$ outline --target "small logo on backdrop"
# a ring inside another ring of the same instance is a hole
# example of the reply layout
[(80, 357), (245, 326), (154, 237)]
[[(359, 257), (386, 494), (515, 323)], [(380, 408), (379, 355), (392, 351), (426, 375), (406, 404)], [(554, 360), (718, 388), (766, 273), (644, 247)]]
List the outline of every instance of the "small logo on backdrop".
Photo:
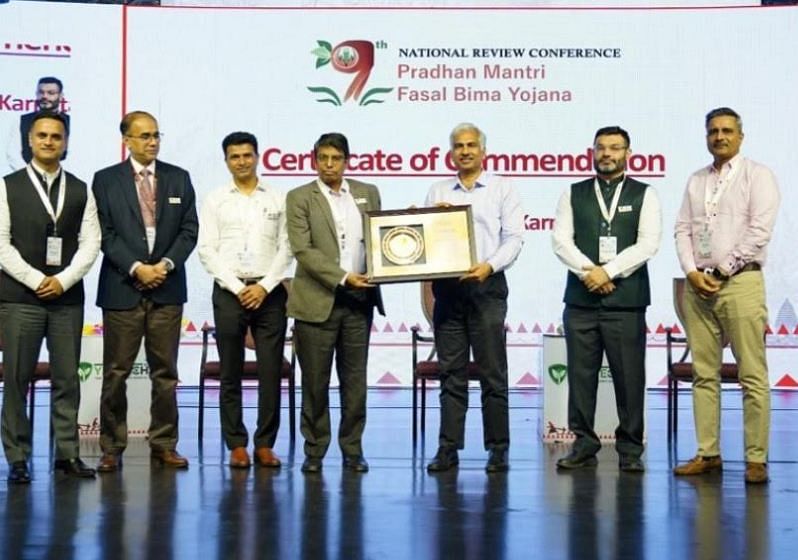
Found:
[(607, 366), (602, 366), (599, 371), (599, 383), (612, 383), (612, 374), (610, 368)]
[(328, 103), (338, 107), (350, 100), (356, 101), (361, 106), (365, 106), (386, 101), (381, 97), (390, 92), (394, 88), (376, 87), (363, 92), (375, 63), (375, 49), (383, 49), (387, 47), (386, 43), (381, 41), (376, 44), (363, 40), (347, 40), (333, 47), (331, 43), (323, 40), (317, 40), (317, 47), (310, 52), (316, 57), (316, 70), (329, 65), (335, 71), (348, 74), (354, 74), (354, 78), (345, 93), (342, 100), (340, 95), (332, 88), (325, 86), (307, 86), (308, 90), (317, 95), (316, 101), (320, 103)]
[(567, 366), (563, 364), (552, 364), (548, 369), (548, 373), (551, 379), (558, 385), (562, 384), (565, 380), (567, 375)]
[(84, 382), (90, 378), (94, 370), (94, 364), (87, 362), (79, 362), (78, 369), (78, 374), (80, 382)]

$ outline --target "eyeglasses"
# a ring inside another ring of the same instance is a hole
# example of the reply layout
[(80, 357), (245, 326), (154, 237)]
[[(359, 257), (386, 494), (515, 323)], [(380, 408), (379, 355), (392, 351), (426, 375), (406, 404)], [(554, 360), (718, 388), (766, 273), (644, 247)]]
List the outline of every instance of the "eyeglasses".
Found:
[(345, 157), (342, 155), (320, 155), (316, 157), (316, 161), (321, 164), (325, 164), (329, 162), (335, 164), (339, 164), (345, 160)]
[(164, 132), (158, 132), (154, 133), (145, 133), (137, 136), (129, 135), (125, 135), (125, 137), (140, 140), (144, 142), (148, 142), (152, 140), (158, 141), (162, 140), (164, 136)]

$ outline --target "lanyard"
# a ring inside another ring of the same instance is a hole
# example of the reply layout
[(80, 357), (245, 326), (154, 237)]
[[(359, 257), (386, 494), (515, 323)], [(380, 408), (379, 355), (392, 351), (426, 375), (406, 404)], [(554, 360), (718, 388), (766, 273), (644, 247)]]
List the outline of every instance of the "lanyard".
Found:
[(600, 190), (598, 179), (594, 179), (594, 189), (598, 204), (602, 215), (609, 227), (616, 213), (620, 197), (621, 192), (625, 179), (616, 185), (614, 193), (609, 210), (606, 205), (604, 198)]
[(727, 188), (731, 183), (740, 166), (733, 166), (726, 175), (722, 178), (720, 170), (715, 178), (715, 188), (710, 190), (709, 182), (713, 175), (708, 175), (704, 188), (705, 218), (705, 229), (709, 229), (717, 212), (717, 209), (720, 199)]
[(37, 192), (48, 214), (51, 218), (53, 222), (55, 235), (57, 221), (62, 212), (65, 200), (66, 182), (65, 173), (62, 169), (60, 176), (59, 190), (57, 204), (57, 208), (54, 210), (50, 199), (37, 175), (30, 164), (27, 167), (27, 173)]

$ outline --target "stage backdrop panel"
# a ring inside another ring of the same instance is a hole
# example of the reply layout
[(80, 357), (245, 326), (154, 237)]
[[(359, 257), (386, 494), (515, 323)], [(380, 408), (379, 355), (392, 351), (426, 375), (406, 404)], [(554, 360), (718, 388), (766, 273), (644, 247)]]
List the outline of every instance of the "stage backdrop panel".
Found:
[[(550, 238), (557, 199), (569, 184), (591, 174), (590, 148), (596, 128), (617, 123), (631, 132), (633, 153), (630, 174), (655, 186), (663, 203), (664, 234), (661, 250), (650, 264), (655, 299), (649, 311), (648, 383), (658, 386), (665, 375), (663, 329), (676, 323), (671, 297), (671, 278), (680, 275), (671, 231), (688, 174), (711, 161), (705, 147), (703, 119), (707, 109), (727, 104), (744, 115), (744, 154), (771, 166), (781, 183), (783, 200), (766, 272), (773, 336), (768, 337), (772, 384), (793, 385), (796, 319), (791, 300), (796, 298), (798, 270), (790, 248), (796, 227), (795, 167), (790, 152), (798, 110), (793, 99), (798, 80), (798, 63), (792, 55), (798, 9), (672, 9), (662, 10), (408, 9), (170, 9), (109, 7), (108, 41), (119, 56), (103, 81), (92, 64), (81, 65), (69, 79), (82, 91), (103, 91), (98, 106), (75, 96), (74, 107), (125, 107), (95, 126), (91, 150), (76, 145), (75, 161), (94, 169), (119, 158), (118, 137), (112, 127), (122, 110), (142, 109), (155, 113), (165, 134), (162, 158), (190, 169), (201, 202), (209, 191), (228, 180), (220, 144), (225, 134), (235, 130), (253, 131), (260, 139), (264, 180), (286, 191), (315, 177), (308, 154), (315, 139), (324, 131), (341, 131), (348, 135), (354, 155), (350, 175), (379, 185), (385, 210), (422, 204), (430, 183), (453, 173), (446, 159), (449, 130), (460, 121), (474, 121), (487, 132), (488, 170), (514, 177), (527, 214), (525, 248), (510, 272), (509, 350), (511, 386), (540, 385), (539, 357), (542, 333), (555, 332), (561, 321), (565, 269), (552, 254)], [(406, 385), (410, 384), (409, 326), (426, 323), (421, 311), (417, 283), (385, 286), (387, 317), (375, 319), (369, 377), (370, 385)], [(186, 307), (186, 342), (195, 342), (197, 329), (212, 318), (209, 278), (194, 255), (189, 263), (190, 300)], [(183, 383), (196, 383), (196, 351), (189, 344), (181, 358)], [(23, 17), (28, 3), (13, 4), (19, 29), (37, 29), (35, 17)], [(97, 34), (88, 18), (70, 18), (76, 37)], [(23, 76), (16, 88), (33, 86), (38, 69)], [(100, 66), (113, 57), (94, 54)], [(67, 30), (53, 28), (52, 42)], [(126, 14), (123, 41), (120, 14)]]

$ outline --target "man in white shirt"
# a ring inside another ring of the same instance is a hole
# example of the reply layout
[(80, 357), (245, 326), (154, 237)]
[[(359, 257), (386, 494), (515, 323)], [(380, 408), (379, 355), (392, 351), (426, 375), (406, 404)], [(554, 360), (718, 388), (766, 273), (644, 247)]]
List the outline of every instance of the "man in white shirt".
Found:
[(566, 305), (563, 317), (567, 350), (569, 394), (568, 403), (569, 428), (576, 436), (571, 453), (556, 462), (559, 469), (573, 469), (596, 466), (601, 443), (594, 431), (594, 422), (599, 371), (605, 352), (611, 370), (619, 419), (616, 441), (620, 469), (627, 472), (643, 472), (645, 467), (642, 461), (644, 427), (646, 326), (645, 313), (651, 297), (646, 262), (658, 251), (661, 235), (661, 213), (659, 201), (653, 188), (625, 175), (626, 163), (631, 152), (629, 133), (617, 126), (599, 128), (594, 137), (594, 166), (597, 176), (572, 185), (562, 196), (558, 205), (552, 242), (555, 254), (569, 268), (564, 299)]
[(258, 146), (256, 136), (246, 132), (234, 132), (225, 137), (222, 143), (226, 163), (233, 180), (209, 194), (201, 208), (198, 250), (201, 262), (214, 278), (213, 301), (216, 341), (221, 363), (220, 413), (222, 434), (227, 446), (231, 451), (229, 465), (235, 468), (248, 468), (251, 460), (247, 451), (248, 433), (243, 421), (241, 383), (243, 370), (246, 336), (250, 330), (255, 344), (259, 384), (258, 393), (258, 418), (254, 438), (254, 456), (257, 464), (268, 467), (279, 467), (282, 463), (272, 451), (280, 424), (280, 387), (286, 326), (286, 290), (282, 283), (291, 260), (286, 227), (285, 194), (258, 180)]
[(426, 200), (426, 206), (470, 205), (472, 210), (477, 263), (461, 277), (433, 280), (432, 287), (435, 298), (433, 321), (436, 347), (441, 370), (441, 417), (438, 452), (426, 468), (430, 472), (444, 472), (459, 465), (458, 450), (464, 447), (465, 421), (468, 405), (468, 385), (467, 362), (472, 351), (480, 372), (484, 448), (490, 453), (485, 469), (488, 473), (508, 471), (509, 467), (509, 444), (508, 370), (505, 334), (505, 324), (509, 290), (504, 271), (515, 262), (523, 246), (523, 211), (519, 195), (509, 179), (493, 175), (483, 170), (486, 142), (485, 134), (473, 123), (461, 123), (449, 134), (452, 160), (457, 169), (457, 176), (437, 182), (430, 187)]
[(59, 163), (67, 145), (68, 129), (63, 116), (57, 113), (39, 113), (34, 117), (27, 140), (33, 152), (30, 165), (0, 179), (0, 309), (2, 316), (4, 382), (2, 420), (2, 442), (10, 468), (8, 479), (10, 483), (27, 483), (31, 481), (28, 464), (31, 454), (31, 426), (26, 414), (26, 395), (37, 363), (43, 339), (47, 341), (52, 390), (51, 424), (55, 449), (55, 471), (82, 478), (94, 478), (95, 472), (80, 460), (77, 418), (80, 399), (80, 388), (77, 374), (81, 345), (84, 305), (83, 277), (94, 263), (100, 248), (100, 230), (94, 197), (84, 182), (62, 169)]

